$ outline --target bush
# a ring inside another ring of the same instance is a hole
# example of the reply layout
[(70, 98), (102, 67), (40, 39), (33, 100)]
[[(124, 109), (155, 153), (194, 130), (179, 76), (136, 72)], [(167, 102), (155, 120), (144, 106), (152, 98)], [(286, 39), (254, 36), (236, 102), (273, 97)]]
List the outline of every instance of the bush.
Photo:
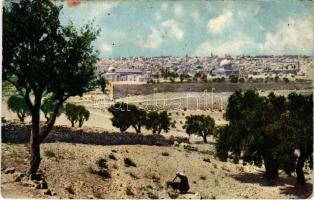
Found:
[(56, 157), (55, 153), (49, 150), (45, 151), (45, 156), (50, 157), (48, 158)]
[(113, 160), (117, 160), (117, 159), (112, 153), (111, 155), (110, 153), (109, 158)]
[(23, 97), (19, 95), (14, 95), (10, 96), (7, 102), (8, 108), (8, 109), (17, 114), (18, 117), (21, 122), (24, 122), (25, 117), (30, 116), (30, 111)]
[(126, 188), (126, 194), (129, 196), (133, 196), (134, 194), (129, 186)]
[(106, 168), (108, 168), (107, 164), (107, 160), (106, 160), (102, 158), (100, 159), (95, 163), (100, 167), (108, 169)]
[(130, 167), (131, 166), (136, 167), (136, 164), (129, 158), (124, 158), (124, 163), (126, 167)]
[(203, 161), (205, 162), (209, 162), (210, 163), (211, 162), (209, 158), (204, 158)]
[(167, 152), (162, 152), (162, 156), (169, 156), (169, 153)]
[(71, 103), (67, 103), (65, 107), (65, 113), (67, 117), (67, 118), (71, 123), (72, 127), (74, 127), (75, 123), (78, 122), (79, 122), (79, 127), (82, 127), (83, 123), (89, 119), (90, 113), (88, 110), (86, 110), (84, 106), (72, 104)]

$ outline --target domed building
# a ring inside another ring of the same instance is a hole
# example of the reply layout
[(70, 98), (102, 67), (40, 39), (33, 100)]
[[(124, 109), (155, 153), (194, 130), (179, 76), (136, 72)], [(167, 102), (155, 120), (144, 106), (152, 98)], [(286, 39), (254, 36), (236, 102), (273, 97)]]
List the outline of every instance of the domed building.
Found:
[(239, 72), (233, 68), (233, 65), (231, 61), (227, 59), (223, 59), (220, 63), (218, 68), (217, 69), (213, 71), (213, 74), (219, 77), (222, 77), (229, 78), (233, 76), (233, 77), (237, 77), (239, 76)]

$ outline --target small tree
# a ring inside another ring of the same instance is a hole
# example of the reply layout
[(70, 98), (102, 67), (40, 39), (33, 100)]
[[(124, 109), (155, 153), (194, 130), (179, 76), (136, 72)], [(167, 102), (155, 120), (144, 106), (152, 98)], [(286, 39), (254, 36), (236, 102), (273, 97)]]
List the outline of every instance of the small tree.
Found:
[(146, 128), (149, 129), (151, 129), (154, 134), (156, 133), (160, 134), (163, 129), (164, 132), (168, 132), (170, 128), (171, 122), (170, 122), (171, 120), (168, 113), (165, 111), (159, 113), (155, 111), (152, 111), (147, 114), (146, 124)]
[(192, 115), (186, 117), (186, 121), (184, 127), (186, 129), (186, 133), (190, 135), (189, 136), (192, 134), (196, 134), (202, 137), (205, 144), (206, 142), (207, 144), (207, 136), (213, 133), (214, 127), (215, 127), (215, 123), (213, 119), (209, 116), (201, 115)]
[(132, 118), (131, 113), (129, 107), (129, 105), (125, 103), (117, 103), (108, 108), (108, 111), (114, 116), (111, 118), (112, 124), (113, 126), (119, 128), (122, 133), (126, 131), (132, 124)]
[(83, 125), (84, 121), (88, 121), (89, 120), (90, 112), (83, 106), (77, 106), (78, 112), (78, 117), (79, 127), (83, 127), (81, 126)]
[[(71, 96), (81, 96), (86, 92), (94, 88), (95, 78), (95, 65), (98, 59), (98, 52), (94, 50), (93, 42), (97, 37), (99, 30), (94, 30), (90, 24), (84, 26), (77, 30), (72, 23), (67, 26), (63, 26), (60, 22), (59, 16), (62, 6), (57, 6), (52, 0), (42, 0), (38, 1), (30, 0), (22, 0), (18, 1), (7, 1), (3, 9), (3, 69), (3, 79), (14, 85), (19, 93), (23, 96), (32, 116), (31, 135), (30, 139), (31, 153), (29, 174), (33, 180), (36, 176), (36, 173), (39, 167), (41, 159), (40, 152), (40, 145), (48, 135), (53, 127), (61, 105)], [(44, 94), (48, 94), (54, 97), (57, 102), (56, 106), (49, 122), (45, 127), (40, 128), (40, 113), (41, 105)]]
[(8, 99), (7, 103), (9, 110), (10, 110), (15, 113), (16, 113), (18, 117), (21, 122), (24, 122), (25, 117), (30, 115), (30, 111), (23, 97), (19, 95), (13, 95)]
[(71, 123), (72, 127), (74, 127), (77, 121), (79, 123), (79, 127), (82, 127), (83, 123), (89, 119), (90, 113), (84, 106), (72, 104), (71, 103), (67, 103), (65, 109), (65, 113), (67, 117), (67, 118)]
[[(51, 97), (49, 97), (44, 99), (42, 104), (41, 106), (41, 110), (44, 114), (44, 116), (46, 119), (46, 123), (48, 123), (50, 119), (51, 119), (54, 112), (54, 108), (56, 107), (57, 103), (58, 102)], [(56, 116), (60, 116), (64, 109), (64, 107), (65, 106), (61, 105), (58, 112)]]
[(140, 109), (136, 106), (135, 105), (131, 105), (129, 104), (128, 106), (129, 112), (130, 110), (129, 115), (131, 115), (131, 126), (135, 129), (137, 133), (141, 133), (141, 128), (144, 124), (145, 125), (146, 120), (146, 116), (147, 114), (145, 110)]
[(79, 113), (76, 105), (75, 104), (67, 103), (65, 107), (65, 113), (67, 117), (67, 119), (71, 122), (71, 126), (74, 127), (76, 122), (79, 120)]

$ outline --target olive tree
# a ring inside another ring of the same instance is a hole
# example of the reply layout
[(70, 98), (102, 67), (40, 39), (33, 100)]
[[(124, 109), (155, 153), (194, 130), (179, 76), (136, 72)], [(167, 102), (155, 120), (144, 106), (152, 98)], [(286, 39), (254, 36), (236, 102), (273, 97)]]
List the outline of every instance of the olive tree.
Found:
[(145, 125), (147, 129), (151, 129), (154, 134), (156, 133), (160, 134), (162, 130), (163, 131), (167, 133), (169, 131), (171, 123), (171, 119), (166, 111), (163, 111), (159, 113), (155, 111), (152, 111), (147, 114), (146, 122)]
[(129, 105), (125, 103), (116, 103), (108, 108), (108, 111), (114, 116), (111, 118), (112, 124), (113, 126), (119, 128), (121, 132), (122, 133), (126, 131), (132, 124), (132, 117), (130, 113)]
[[(44, 99), (41, 106), (41, 110), (44, 114), (44, 117), (46, 118), (46, 122), (47, 124), (50, 120), (53, 114), (54, 110), (55, 106), (56, 108), (57, 101), (54, 100), (50, 97), (48, 97)], [(59, 117), (64, 109), (64, 107), (65, 106), (61, 105), (57, 114), (57, 117)]]
[(77, 125), (81, 128), (84, 122), (84, 121), (88, 121), (90, 114), (90, 113), (84, 106), (72, 104), (73, 103), (67, 103), (65, 107), (65, 114), (67, 118), (71, 123), (71, 125), (73, 128), (78, 121), (79, 124)]
[(190, 115), (192, 116), (188, 116), (187, 115), (185, 124), (183, 127), (186, 131), (187, 135), (188, 133), (190, 137), (191, 134), (196, 134), (202, 137), (205, 144), (206, 142), (207, 144), (207, 136), (213, 134), (213, 133), (215, 126), (215, 122), (210, 116), (200, 115)]
[[(30, 143), (31, 149), (30, 168), (29, 173), (33, 179), (39, 167), (41, 159), (40, 154), (40, 144), (47, 136), (51, 130), (54, 124), (60, 108), (69, 97), (78, 95), (81, 96), (94, 87), (95, 79), (95, 64), (98, 58), (98, 52), (95, 51), (92, 43), (96, 38), (99, 32), (98, 30), (94, 30), (90, 24), (83, 26), (79, 31), (71, 24), (63, 27), (60, 23), (59, 16), (62, 6), (56, 6), (51, 0), (21, 0), (19, 1), (8, 1), (3, 8), (3, 79), (13, 84), (23, 97), (31, 113), (32, 121)], [(40, 128), (40, 109), (44, 93), (50, 95), (56, 102), (54, 110), (49, 121), (44, 128)]]
[(25, 117), (29, 116), (30, 115), (30, 111), (23, 97), (19, 95), (13, 95), (11, 96), (10, 96), (7, 102), (8, 107), (12, 112), (16, 113), (18, 117), (21, 122), (24, 122)]

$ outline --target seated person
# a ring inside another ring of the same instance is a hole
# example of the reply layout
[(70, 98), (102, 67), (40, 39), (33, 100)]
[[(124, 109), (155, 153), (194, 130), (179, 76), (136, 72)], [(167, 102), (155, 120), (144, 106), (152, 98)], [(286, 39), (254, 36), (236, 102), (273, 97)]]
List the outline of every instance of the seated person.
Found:
[[(190, 188), (189, 185), (187, 176), (181, 172), (176, 172), (176, 175), (172, 182), (167, 182), (167, 187), (169, 186), (171, 187), (175, 190), (179, 190), (181, 194), (183, 194), (187, 193)], [(175, 178), (179, 178), (180, 180), (180, 182), (173, 182), (177, 179)]]

